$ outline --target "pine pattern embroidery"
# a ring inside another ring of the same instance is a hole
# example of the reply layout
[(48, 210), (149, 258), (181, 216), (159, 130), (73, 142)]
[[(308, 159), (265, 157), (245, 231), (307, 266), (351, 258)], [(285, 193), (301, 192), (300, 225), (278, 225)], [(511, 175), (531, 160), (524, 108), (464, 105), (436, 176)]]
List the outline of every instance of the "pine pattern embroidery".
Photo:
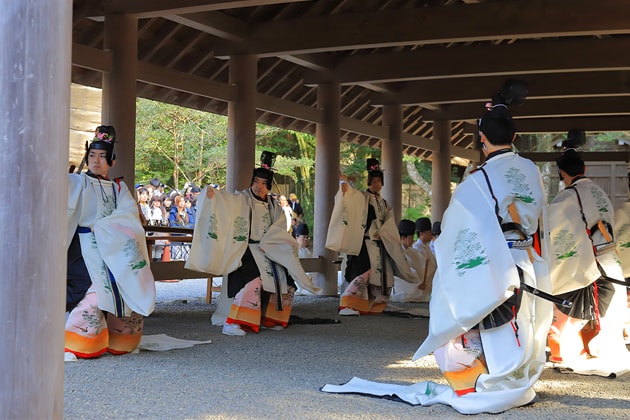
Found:
[(213, 213), (210, 217), (209, 219), (207, 237), (213, 239), (217, 240), (218, 237), (217, 232), (217, 218), (215, 213)]
[(626, 223), (621, 225), (619, 229), (619, 244), (620, 248), (630, 248), (630, 224)]
[(530, 204), (535, 202), (534, 198), (533, 193), (528, 184), (524, 182), (526, 178), (521, 171), (517, 168), (511, 167), (506, 173), (505, 177), (507, 182), (513, 187), (512, 192), (516, 198), (520, 200), (525, 203)]
[(236, 242), (242, 242), (248, 240), (248, 222), (243, 216), (237, 216), (234, 222), (234, 229), (233, 240)]
[(594, 186), (592, 187), (591, 188), (591, 194), (596, 203), (597, 206), (600, 213), (609, 213), (608, 204), (604, 194), (600, 189)]
[(487, 256), (477, 233), (467, 228), (460, 231), (458, 234), (455, 242), (458, 246), (454, 250), (454, 263), (459, 277), (464, 275), (465, 271), (479, 266), (488, 264)]
[(577, 256), (577, 252), (576, 243), (575, 239), (572, 233), (567, 229), (563, 229), (558, 232), (553, 241), (552, 247), (555, 251), (555, 256), (557, 260), (562, 260)]
[(130, 238), (126, 243), (123, 248), (123, 252), (130, 262), (130, 267), (134, 272), (139, 270), (147, 266), (147, 262), (141, 254), (139, 248), (139, 244), (135, 240)]

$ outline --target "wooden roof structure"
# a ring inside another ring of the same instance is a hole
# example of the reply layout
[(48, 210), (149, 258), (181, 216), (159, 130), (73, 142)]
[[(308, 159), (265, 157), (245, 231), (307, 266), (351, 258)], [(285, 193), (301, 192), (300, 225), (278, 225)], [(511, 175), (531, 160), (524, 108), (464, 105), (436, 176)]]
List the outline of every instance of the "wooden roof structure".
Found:
[(257, 58), (257, 122), (269, 125), (313, 134), (322, 112), (317, 107), (317, 84), (333, 82), (341, 84), (341, 140), (378, 148), (386, 133), (382, 123), (383, 104), (398, 104), (403, 107), (403, 153), (429, 159), (438, 146), (432, 139), (433, 120), (450, 120), (453, 156), (475, 159), (473, 136), (476, 120), (484, 111), (484, 104), (509, 77), (526, 81), (530, 90), (526, 104), (513, 110), (519, 133), (565, 132), (575, 127), (595, 132), (630, 130), (630, 2), (624, 0), (159, 0), (73, 0), (72, 82), (100, 88), (103, 74), (111, 67), (111, 55), (104, 48), (104, 15), (130, 14), (138, 17), (138, 65), (137, 96), (214, 113), (226, 115), (228, 102), (234, 100), (235, 90), (228, 82), (230, 56), (253, 53)]

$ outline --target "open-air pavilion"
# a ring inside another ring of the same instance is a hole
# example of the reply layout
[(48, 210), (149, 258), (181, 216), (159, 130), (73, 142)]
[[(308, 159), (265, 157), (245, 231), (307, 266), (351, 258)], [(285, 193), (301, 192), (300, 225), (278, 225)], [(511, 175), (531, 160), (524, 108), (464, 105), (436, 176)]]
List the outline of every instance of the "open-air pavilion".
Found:
[[(312, 133), (316, 135), (314, 253), (322, 262), (316, 281), (330, 294), (336, 286), (336, 271), (331, 253), (323, 245), (338, 179), (340, 140), (379, 147), (388, 176), (384, 197), (400, 212), (402, 155), (411, 154), (433, 161), (432, 217), (438, 219), (448, 203), (451, 158), (479, 161), (480, 157), (474, 146), (475, 121), (484, 110), (483, 105), (509, 76), (529, 84), (529, 100), (514, 112), (520, 133), (562, 133), (577, 127), (589, 132), (630, 131), (630, 60), (626, 53), (630, 37), (630, 4), (624, 0), (491, 1), (477, 0), (366, 1), (362, 0), (177, 0), (73, 0), (4, 1), (0, 75), (4, 94), (1, 109), (8, 124), (2, 137), (4, 172), (2, 183), (6, 198), (20, 195), (19, 223), (12, 204), (0, 207), (5, 243), (12, 243), (2, 255), (2, 266), (9, 275), (3, 283), (2, 301), (9, 314), (5, 335), (14, 340), (0, 352), (0, 362), (7, 368), (2, 380), (2, 406), (35, 417), (61, 417), (63, 369), (50, 361), (60, 359), (65, 246), (59, 246), (65, 236), (65, 221), (69, 94), (71, 82), (103, 88), (103, 123), (115, 126), (122, 141), (118, 146), (117, 173), (133, 186), (134, 163), (135, 101), (138, 96), (228, 116), (228, 190), (246, 188), (255, 162), (255, 122)], [(588, 153), (586, 160), (628, 161), (628, 149), (611, 153)], [(35, 403), (28, 397), (33, 391), (42, 396)], [(45, 203), (46, 218), (37, 203)], [(534, 160), (551, 157), (531, 155)]]

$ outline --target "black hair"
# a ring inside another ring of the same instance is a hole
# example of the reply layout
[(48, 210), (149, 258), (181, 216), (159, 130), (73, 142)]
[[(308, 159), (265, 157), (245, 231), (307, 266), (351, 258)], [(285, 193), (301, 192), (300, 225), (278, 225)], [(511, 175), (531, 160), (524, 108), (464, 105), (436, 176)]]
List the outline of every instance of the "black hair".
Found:
[(479, 136), (483, 133), (491, 144), (496, 145), (510, 145), (514, 138), (516, 131), (512, 116), (509, 110), (509, 106), (516, 105), (520, 105), (524, 103), (528, 92), (527, 86), (523, 81), (512, 79), (507, 79), (499, 92), (492, 97), (490, 104), (487, 104), (488, 111), (478, 120)]
[(399, 222), (398, 226), (398, 230), (401, 237), (404, 236), (413, 236), (415, 233), (415, 223), (411, 220), (406, 219), (403, 219)]
[(380, 163), (377, 159), (373, 158), (368, 158), (366, 162), (366, 168), (368, 172), (367, 185), (370, 186), (372, 182), (373, 178), (380, 178), (382, 184), (384, 185), (384, 176), (382, 171), (380, 168)]
[(415, 223), (415, 229), (418, 234), (422, 232), (428, 231), (432, 231), (432, 225), (430, 219), (426, 217), (421, 217), (423, 218), (418, 218)]
[(580, 155), (575, 149), (566, 149), (560, 156), (556, 161), (559, 169), (567, 173), (568, 176), (574, 177), (579, 175), (583, 175), (585, 171), (585, 164)]
[(249, 186), (253, 185), (255, 177), (261, 178), (266, 180), (266, 185), (268, 190), (271, 190), (274, 173), (272, 170), (275, 162), (276, 154), (272, 152), (268, 151), (264, 151), (261, 153), (260, 162), (261, 166), (254, 169), (251, 181)]
[(496, 145), (510, 145), (513, 141), (516, 130), (510, 113), (506, 105), (500, 104), (492, 107), (481, 119), (479, 125), (479, 131), (483, 133), (491, 144)]
[(586, 143), (586, 135), (584, 130), (580, 129), (572, 129), (567, 132), (567, 139), (561, 143), (564, 150), (572, 148), (576, 149), (582, 146)]
[(299, 223), (301, 224), (296, 225), (294, 229), (295, 236), (305, 235), (309, 235), (309, 230), (308, 225), (304, 223)]

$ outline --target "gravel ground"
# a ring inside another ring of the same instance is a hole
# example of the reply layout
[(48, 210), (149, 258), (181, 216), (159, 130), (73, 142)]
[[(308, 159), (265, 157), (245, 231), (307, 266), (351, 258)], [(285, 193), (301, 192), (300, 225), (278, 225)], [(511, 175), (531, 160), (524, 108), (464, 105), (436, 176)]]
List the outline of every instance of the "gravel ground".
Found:
[[(416, 407), (394, 401), (354, 395), (326, 394), (318, 390), (327, 383), (341, 384), (356, 376), (374, 381), (408, 384), (427, 379), (445, 383), (431, 355), (412, 364), (411, 357), (427, 333), (428, 320), (386, 316), (337, 317), (338, 297), (296, 296), (293, 314), (306, 319), (317, 318), (340, 319), (338, 324), (312, 325), (291, 325), (284, 331), (265, 330), (242, 337), (222, 336), (220, 327), (212, 326), (209, 319), (216, 306), (216, 299), (209, 305), (205, 303), (206, 279), (195, 279), (172, 283), (156, 283), (158, 291), (156, 310), (145, 322), (145, 334), (164, 334), (181, 339), (212, 340), (212, 344), (197, 345), (191, 348), (161, 352), (144, 351), (124, 356), (105, 355), (99, 359), (65, 363), (65, 396), (64, 419), (376, 419), (466, 418), (447, 406)], [(561, 373), (547, 368), (536, 385), (539, 400), (530, 406), (513, 409), (499, 415), (478, 415), (477, 418), (554, 419), (615, 419), (630, 418), (630, 375), (615, 379)]]

